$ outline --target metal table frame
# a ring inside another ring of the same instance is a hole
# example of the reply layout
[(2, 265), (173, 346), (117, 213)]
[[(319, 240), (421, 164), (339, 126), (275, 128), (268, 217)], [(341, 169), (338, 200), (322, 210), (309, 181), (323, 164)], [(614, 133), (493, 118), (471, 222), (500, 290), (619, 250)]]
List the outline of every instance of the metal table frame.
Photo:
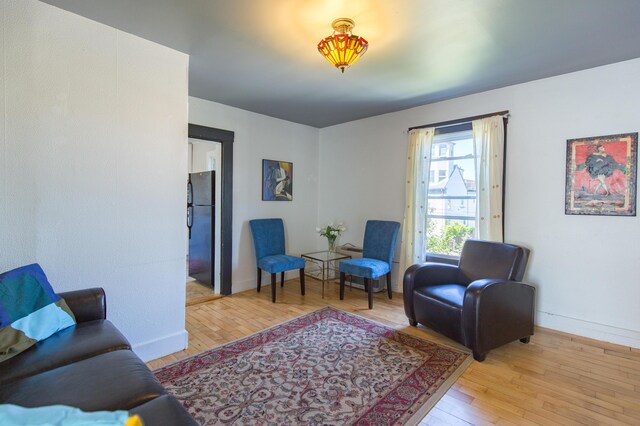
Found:
[(350, 255), (337, 252), (323, 251), (308, 253), (300, 255), (305, 261), (305, 275), (309, 276), (322, 282), (322, 298), (324, 298), (324, 286), (326, 282), (339, 278), (339, 261), (343, 260), (352, 259)]

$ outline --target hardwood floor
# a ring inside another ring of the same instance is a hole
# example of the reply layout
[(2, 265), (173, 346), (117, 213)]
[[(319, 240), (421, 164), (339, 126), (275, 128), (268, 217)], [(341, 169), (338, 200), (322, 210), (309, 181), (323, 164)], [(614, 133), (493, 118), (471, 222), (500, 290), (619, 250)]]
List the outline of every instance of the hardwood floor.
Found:
[(195, 281), (186, 281), (186, 305), (188, 306), (210, 301), (220, 298), (222, 296), (215, 294), (212, 288), (198, 282), (194, 280)]
[[(471, 365), (424, 419), (421, 425), (610, 425), (627, 424), (640, 425), (640, 350), (539, 328), (528, 345), (515, 342), (490, 352), (483, 364), (474, 361)], [(189, 349), (149, 362), (150, 368), (155, 368), (232, 340), (237, 339), (328, 305), (390, 325), (405, 332), (447, 345), (463, 348), (458, 344), (421, 326), (417, 328), (408, 326), (400, 294), (394, 294), (393, 300), (387, 299), (386, 292), (375, 294), (373, 311), (367, 309), (366, 294), (358, 289), (346, 289), (344, 302), (339, 300), (338, 285), (325, 287), (325, 299), (321, 298), (319, 281), (307, 279), (305, 296), (301, 296), (297, 280), (286, 281), (284, 288), (277, 288), (277, 303), (272, 304), (269, 286), (263, 287), (261, 293), (251, 290), (213, 301), (187, 307), (186, 326), (189, 333)]]

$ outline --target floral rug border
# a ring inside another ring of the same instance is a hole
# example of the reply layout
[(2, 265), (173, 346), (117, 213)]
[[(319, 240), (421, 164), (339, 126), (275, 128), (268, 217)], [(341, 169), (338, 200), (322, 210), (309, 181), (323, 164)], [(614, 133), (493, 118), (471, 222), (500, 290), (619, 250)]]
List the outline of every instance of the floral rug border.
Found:
[[(399, 400), (406, 400), (405, 395), (414, 393), (419, 396), (405, 403), (409, 408), (398, 414), (398, 424), (417, 424), (449, 389), (450, 387), (472, 362), (472, 358), (468, 352), (419, 338), (364, 317), (328, 306), (252, 334), (207, 350), (156, 369), (153, 372), (160, 382), (164, 383), (194, 372), (216, 363), (254, 349), (264, 344), (280, 339), (325, 319), (335, 319), (379, 336), (425, 352), (436, 351), (445, 351), (458, 355), (452, 364), (435, 363), (431, 360), (426, 361), (391, 389), (352, 424), (368, 424), (366, 417), (382, 407), (390, 407)], [(437, 381), (429, 381), (428, 371), (439, 367)], [(418, 392), (405, 392), (407, 386)]]

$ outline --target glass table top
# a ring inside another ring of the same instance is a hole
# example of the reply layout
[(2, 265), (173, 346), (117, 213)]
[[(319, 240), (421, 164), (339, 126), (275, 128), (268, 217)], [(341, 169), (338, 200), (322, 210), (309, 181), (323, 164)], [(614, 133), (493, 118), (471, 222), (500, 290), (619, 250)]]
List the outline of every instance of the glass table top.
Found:
[(319, 261), (326, 262), (330, 261), (348, 259), (352, 256), (343, 254), (344, 253), (325, 251), (316, 251), (318, 252), (306, 253), (301, 255), (301, 257)]

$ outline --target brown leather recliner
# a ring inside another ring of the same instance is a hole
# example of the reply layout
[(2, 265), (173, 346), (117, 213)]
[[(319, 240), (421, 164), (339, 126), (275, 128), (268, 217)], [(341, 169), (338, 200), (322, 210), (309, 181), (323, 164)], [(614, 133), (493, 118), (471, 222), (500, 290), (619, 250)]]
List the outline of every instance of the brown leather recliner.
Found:
[(482, 362), (490, 350), (515, 340), (527, 343), (533, 333), (535, 288), (520, 281), (524, 275), (530, 250), (515, 245), (477, 240), (467, 240), (464, 245), (458, 265), (428, 262), (411, 266), (405, 273), (403, 285), (405, 311), (411, 325), (422, 324), (462, 344), (472, 350), (474, 359)]

